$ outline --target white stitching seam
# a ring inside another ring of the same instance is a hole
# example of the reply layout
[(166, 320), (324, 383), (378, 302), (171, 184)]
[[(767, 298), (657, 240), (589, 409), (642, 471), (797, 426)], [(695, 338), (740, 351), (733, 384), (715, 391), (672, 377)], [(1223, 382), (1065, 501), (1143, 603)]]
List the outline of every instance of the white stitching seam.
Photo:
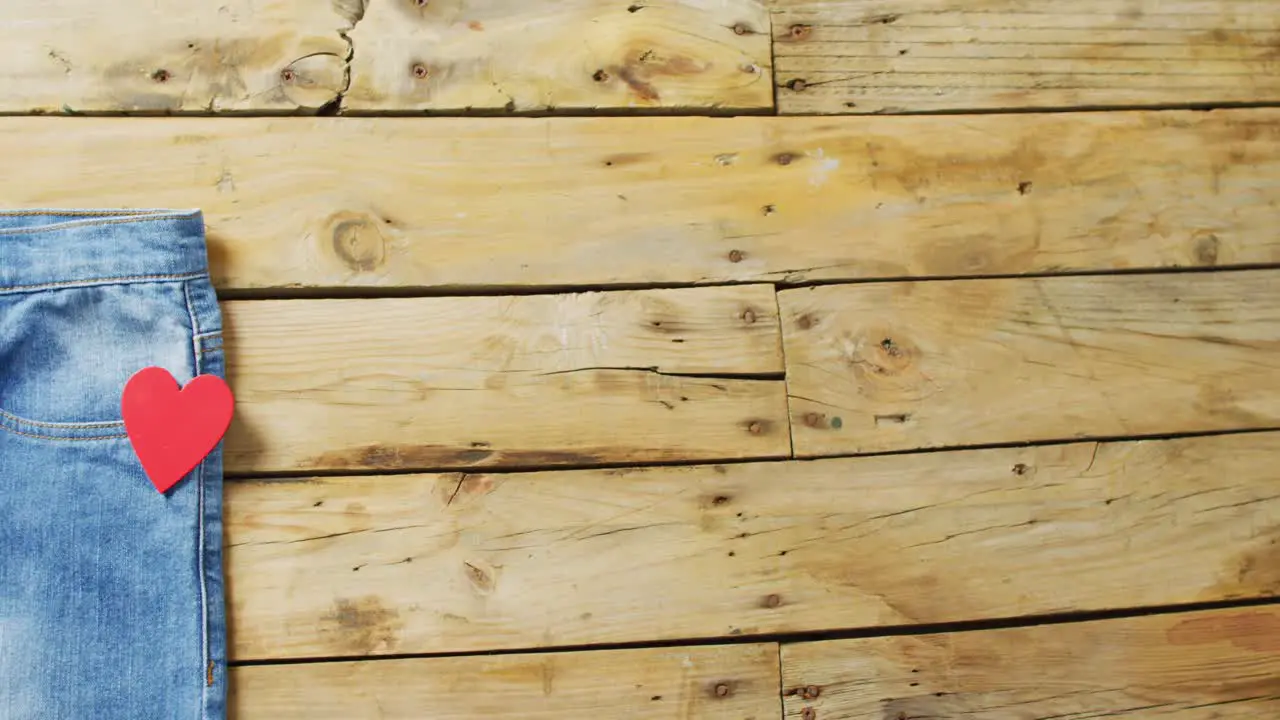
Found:
[[(204, 492), (206, 460), (202, 459), (196, 470), (195, 476), (197, 497), (197, 523), (198, 527), (197, 548), (197, 569), (200, 594), (201, 630), (201, 672), (200, 676), (201, 700), (199, 715), (200, 719), (206, 719), (210, 685), (206, 677), (211, 661), (209, 645), (209, 618), (205, 561), (205, 496)], [(199, 376), (202, 369), (201, 363), (202, 359), (199, 324), (191, 299), (189, 282), (183, 282), (182, 287), (192, 329), (192, 359), (194, 375)]]

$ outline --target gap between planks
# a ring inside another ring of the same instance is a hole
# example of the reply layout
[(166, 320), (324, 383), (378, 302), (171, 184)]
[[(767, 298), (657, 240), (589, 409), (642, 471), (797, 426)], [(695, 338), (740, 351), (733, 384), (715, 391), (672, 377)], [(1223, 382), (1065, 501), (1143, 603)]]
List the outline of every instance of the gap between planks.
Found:
[(1194, 612), (1280, 606), (1280, 596), (1273, 597), (1172, 604), (964, 621), (763, 634), (752, 636), (722, 636), (694, 637), (664, 640), (507, 648), (466, 651), (383, 654), (359, 657), (345, 656), (327, 656), (228, 660), (228, 667), (242, 667), (315, 664), (346, 662), (380, 662), (392, 660), (544, 654), (693, 647), (797, 643), (941, 634), (976, 633), (995, 630), (1045, 627), (1121, 619), (1129, 619)]

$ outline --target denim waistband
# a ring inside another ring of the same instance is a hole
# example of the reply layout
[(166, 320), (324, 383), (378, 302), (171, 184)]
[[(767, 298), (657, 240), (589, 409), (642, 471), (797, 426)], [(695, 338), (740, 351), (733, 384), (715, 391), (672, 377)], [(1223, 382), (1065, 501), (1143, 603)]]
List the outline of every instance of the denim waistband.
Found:
[(158, 280), (203, 276), (209, 272), (203, 216), (200, 210), (126, 209), (81, 210), (33, 209), (0, 211), (0, 293), (29, 291), (62, 286)]

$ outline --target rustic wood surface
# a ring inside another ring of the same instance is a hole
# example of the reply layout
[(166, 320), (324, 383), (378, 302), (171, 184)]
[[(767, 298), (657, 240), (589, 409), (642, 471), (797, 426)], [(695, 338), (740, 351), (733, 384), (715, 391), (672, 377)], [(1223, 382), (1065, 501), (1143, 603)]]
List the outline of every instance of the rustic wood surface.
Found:
[(208, 219), (214, 279), (221, 288), (433, 288), (443, 293), (464, 288), (862, 279), (1280, 263), (1280, 237), (1274, 232), (1280, 196), (1280, 109), (1230, 111), (917, 118), (799, 118), (309, 119), (203, 119), (0, 118), (0, 147), (23, 171), (0, 175), (0, 193), (12, 206), (123, 206), (200, 207)]
[(773, 94), (768, 13), (758, 0), (647, 0), (641, 4), (600, 0), (560, 0), (554, 3), (531, 3), (520, 0), (368, 1), (363, 17), (349, 34), (354, 49), (350, 89), (343, 106), (353, 112), (418, 110), (449, 111), (482, 110), (520, 111), (611, 108), (680, 109), (693, 112), (772, 109)]
[(773, 720), (780, 715), (778, 648), (774, 643), (747, 645), (395, 660), (242, 667), (233, 671), (231, 708), (236, 720), (330, 719), (375, 718), (394, 720), (489, 718), (548, 720), (564, 718), (701, 718), (732, 720)]
[(789, 456), (790, 443), (776, 302), (770, 285), (719, 287), (511, 297), (351, 299), (231, 302), (223, 306), (230, 383), (236, 391), (238, 414), (227, 436), (225, 463), (230, 472), (550, 466), (630, 462)]
[(1262, 720), (1280, 713), (1280, 77), (1280, 3), (1263, 0), (571, 0), (540, 5), (509, 0), (223, 0), (213, 3), (12, 0), (0, 25), (0, 149), (13, 167), (0, 178), (7, 208), (198, 208), (204, 213), (237, 413), (226, 443), (225, 534), (232, 718), (704, 718), (1081, 720), (1106, 716)]
[(1280, 611), (1273, 607), (1237, 608), (1024, 628), (821, 642), (786, 645), (782, 649), (786, 718), (836, 720), (973, 717), (988, 720), (1017, 720), (1035, 718), (1176, 718), (1180, 720), (1257, 720), (1280, 717)]
[(1273, 271), (928, 282), (823, 286), (780, 293), (796, 454), (808, 456), (1026, 441), (1161, 434), (1280, 426), (1280, 277)]
[(229, 484), (226, 513), (233, 655), (240, 660), (505, 649), (914, 624), (1280, 595), (1280, 500), (1273, 477), (1280, 432), (1164, 441), (1125, 442), (801, 462), (519, 474), (469, 474), (345, 477)]
[(772, 110), (773, 100), (769, 15), (758, 0), (648, 0), (642, 4), (581, 0), (538, 6), (507, 0), (338, 0), (316, 3), (293, 0), (238, 0), (192, 5), (171, 0), (104, 3), (85, 0), (14, 0), (6, 5), (0, 36), (8, 62), (0, 90), (0, 113), (313, 113), (327, 106), (345, 112), (447, 110), (521, 111), (567, 109), (676, 109), (696, 113)]
[[(345, 88), (348, 45), (339, 32), (350, 23), (327, 4), (295, 0), (227, 0), (191, 3), (178, 0), (103, 2), (95, 0), (5, 0), (0, 32), (6, 71), (0, 83), (0, 112), (11, 113), (153, 113), (250, 111), (271, 112), (313, 111), (335, 100)], [(358, 0), (336, 0), (335, 7), (362, 2)], [(66, 173), (67, 164), (53, 168)]]
[(887, 113), (972, 110), (1280, 102), (1280, 75), (1275, 72), (1280, 54), (1280, 7), (1268, 0), (990, 0), (772, 0), (778, 106), (781, 113)]

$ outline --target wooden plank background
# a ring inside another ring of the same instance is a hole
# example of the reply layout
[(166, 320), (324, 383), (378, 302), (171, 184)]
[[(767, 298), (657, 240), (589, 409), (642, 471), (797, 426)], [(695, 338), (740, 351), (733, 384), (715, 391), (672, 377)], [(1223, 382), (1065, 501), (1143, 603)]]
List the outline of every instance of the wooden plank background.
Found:
[(786, 291), (780, 294), (788, 362), (788, 380), (797, 456), (810, 456), (1010, 442), (1178, 433), (1280, 426), (1280, 295), (1273, 270), (1224, 273), (985, 280), (827, 286)]
[(747, 645), (395, 660), (242, 667), (234, 669), (231, 708), (238, 720), (389, 718), (500, 718), (549, 720), (567, 717), (700, 718), (731, 720), (772, 720), (782, 714), (778, 691), (779, 657), (776, 644)]
[(1275, 5), (1268, 0), (973, 0), (772, 0), (779, 112), (790, 114), (827, 113), (891, 113), (970, 110), (1247, 103), (1280, 101), (1280, 76), (1276, 72), (1280, 34)]
[(1117, 113), (926, 118), (707, 118), (406, 119), (210, 119), (0, 118), (0, 149), (23, 169), (0, 177), (0, 194), (18, 207), (102, 205), (200, 207), (208, 219), (214, 279), (223, 290), (357, 287), (372, 289), (430, 288), (437, 292), (499, 288), (811, 281), (1227, 266), (1280, 263), (1280, 241), (1274, 231), (1280, 199), (1280, 110), (1252, 109), (1214, 112)]
[(770, 285), (754, 285), (519, 297), (417, 298), (240, 301), (223, 306), (229, 381), (236, 390), (238, 411), (226, 443), (225, 464), (230, 473), (367, 469), (390, 470), (461, 467), (516, 467), (790, 456), (790, 443), (776, 302)]
[(1175, 717), (1181, 720), (1261, 719), (1280, 714), (1280, 612), (1273, 606), (1216, 610), (1037, 627), (793, 644), (783, 647), (785, 718), (828, 720), (979, 717), (984, 718), (1024, 718)]
[(226, 506), (227, 560), (235, 658), (242, 660), (493, 650), (890, 626), (1280, 595), (1280, 502), (1273, 476), (1280, 432), (1177, 440), (1073, 445), (802, 462), (516, 474), (465, 474), (317, 478), (230, 484)]
[(224, 0), (210, 4), (14, 0), (0, 25), (0, 149), (11, 162), (0, 189), (9, 207), (194, 207), (204, 211), (238, 415), (226, 441), (226, 553), (233, 717), (837, 718), (1276, 717), (1280, 701), (1280, 360), (1280, 4), (1261, 0), (575, 0), (540, 5), (503, 0)]
[(647, 0), (643, 4), (594, 0), (559, 0), (551, 4), (516, 1), (454, 2), (367, 2), (363, 16), (349, 35), (355, 50), (351, 67), (351, 87), (343, 106), (350, 111), (467, 110), (515, 111), (608, 108), (644, 108), (748, 111), (772, 108), (773, 100), (768, 13), (758, 0)]

